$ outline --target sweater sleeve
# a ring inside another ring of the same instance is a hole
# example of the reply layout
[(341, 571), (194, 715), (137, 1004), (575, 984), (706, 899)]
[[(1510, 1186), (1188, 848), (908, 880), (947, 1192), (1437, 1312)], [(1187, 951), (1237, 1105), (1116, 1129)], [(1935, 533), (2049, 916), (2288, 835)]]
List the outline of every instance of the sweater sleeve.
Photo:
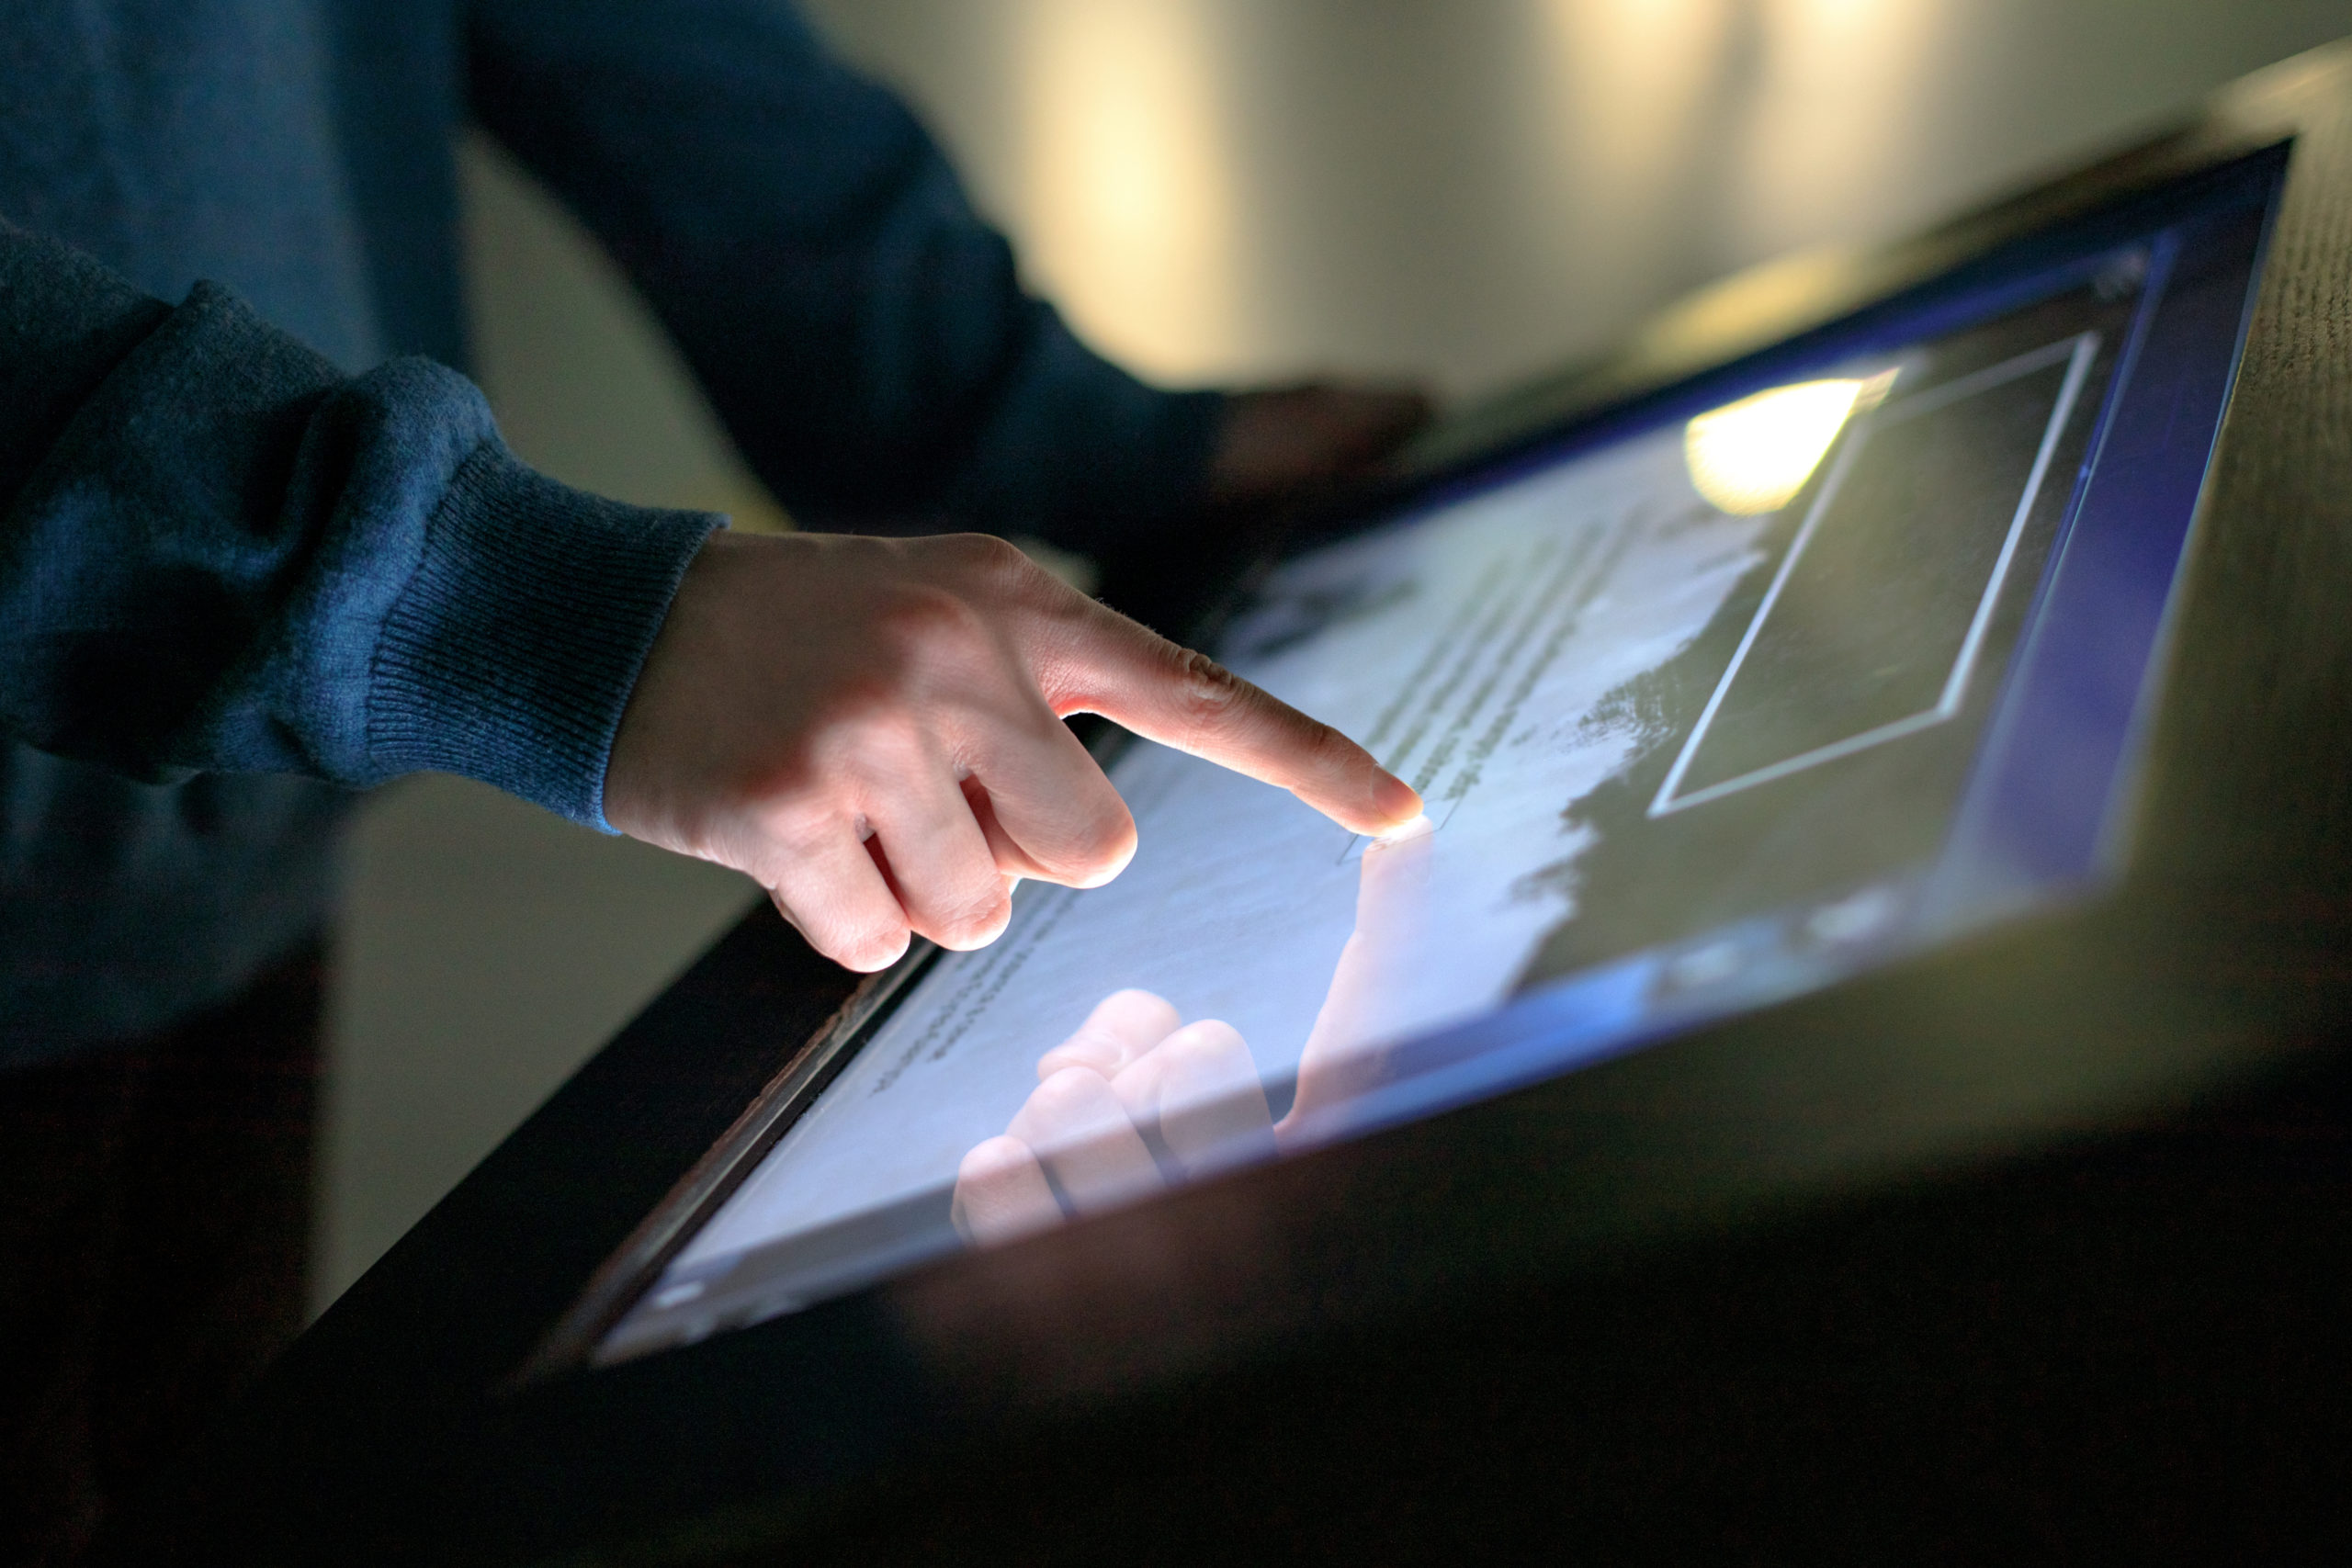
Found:
[(785, 0), (475, 0), (469, 14), (471, 103), (483, 123), (542, 177), (612, 250), (671, 331), (747, 459), (785, 504), (804, 519), (836, 526), (939, 523), (1039, 535), (1066, 547), (1102, 555), (1196, 502), (1223, 399), (1151, 389), (1090, 352), (1046, 304), (1023, 293), (1007, 242), (975, 215), (940, 150), (899, 99), (833, 60)]
[(477, 389), (452, 370), (410, 358), (349, 378), (216, 287), (200, 284), (174, 309), (63, 247), (0, 222), (0, 729), (38, 748), (159, 781), (198, 771), (303, 773), (355, 787), (421, 769), (466, 773), (601, 828), (604, 770), (623, 706), (687, 561), (719, 518), (620, 506), (555, 484), (508, 455)]

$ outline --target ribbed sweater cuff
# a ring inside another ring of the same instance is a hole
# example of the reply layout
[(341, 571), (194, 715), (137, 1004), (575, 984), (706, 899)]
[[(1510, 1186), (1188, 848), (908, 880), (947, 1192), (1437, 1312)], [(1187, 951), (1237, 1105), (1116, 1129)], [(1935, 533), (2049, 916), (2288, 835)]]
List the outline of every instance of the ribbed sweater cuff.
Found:
[(524, 466), (493, 439), (481, 445), (459, 468), (428, 525), (422, 560), (385, 621), (373, 660), (368, 721), (370, 752), (389, 773), (433, 769), (474, 777), (604, 831), (603, 781), (614, 738), (630, 692), (688, 562), (722, 518), (711, 513), (646, 509), (615, 502), (564, 486)]

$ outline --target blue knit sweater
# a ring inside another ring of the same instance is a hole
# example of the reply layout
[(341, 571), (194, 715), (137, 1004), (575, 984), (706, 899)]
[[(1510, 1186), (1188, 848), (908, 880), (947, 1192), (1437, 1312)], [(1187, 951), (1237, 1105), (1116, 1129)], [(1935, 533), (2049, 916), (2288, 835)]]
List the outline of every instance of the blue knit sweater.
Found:
[(17, 0), (0, 21), (0, 1066), (30, 1063), (158, 1027), (222, 998), (321, 924), (332, 889), (334, 829), (352, 792), (409, 770), (459, 772), (600, 827), (602, 774), (620, 712), (682, 570), (717, 517), (625, 507), (566, 489), (516, 462), (465, 378), (450, 138), (469, 113), (531, 166), (616, 254), (671, 331), (755, 470), (802, 519), (842, 525), (922, 521), (1031, 533), (1098, 552), (1179, 513), (1198, 482), (1217, 402), (1147, 389), (1091, 355), (1018, 285), (1004, 242), (973, 216), (936, 148), (898, 102), (832, 61), (778, 0)]

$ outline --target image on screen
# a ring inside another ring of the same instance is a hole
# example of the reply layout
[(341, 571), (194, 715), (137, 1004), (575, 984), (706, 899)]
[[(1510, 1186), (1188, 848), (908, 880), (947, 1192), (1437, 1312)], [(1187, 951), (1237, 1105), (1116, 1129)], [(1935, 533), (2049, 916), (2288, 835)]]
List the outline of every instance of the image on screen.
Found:
[[(1983, 913), (1936, 897), (1934, 874), (2075, 500), (2149, 286), (2149, 252), (2128, 248), (2083, 265), (2030, 301), (1892, 351), (1863, 354), (1706, 411), (1510, 467), (1275, 568), (1212, 649), (1233, 670), (1356, 738), (1425, 797), (1427, 822), (1385, 842), (1356, 839), (1281, 792), (1151, 743), (1130, 743), (1108, 766), (1136, 819), (1141, 847), (1123, 876), (1096, 891), (1023, 886), (1007, 934), (987, 950), (936, 957), (602, 1342), (607, 1362), (795, 1310), (962, 1247), (1007, 1241), (1167, 1189), (1593, 1062), (1679, 1025), (1815, 987), (1946, 935)], [(1541, 1008), (1540, 1029), (1481, 1027), (1523, 1005)]]

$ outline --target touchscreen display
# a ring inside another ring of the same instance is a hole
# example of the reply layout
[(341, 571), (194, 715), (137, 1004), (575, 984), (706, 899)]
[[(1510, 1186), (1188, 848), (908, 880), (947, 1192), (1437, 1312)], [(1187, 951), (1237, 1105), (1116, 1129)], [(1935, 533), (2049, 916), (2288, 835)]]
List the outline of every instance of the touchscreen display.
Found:
[[(2083, 886), (2106, 863), (2133, 725), (2245, 308), (2258, 226), (2248, 219), (2189, 257), (2177, 232), (2110, 247), (1899, 338), (1886, 333), (1699, 410), (1679, 409), (1513, 463), (1271, 570), (1212, 649), (1232, 669), (1356, 738), (1424, 795), (1426, 822), (1387, 841), (1356, 840), (1283, 793), (1153, 744), (1133, 742), (1108, 764), (1137, 822), (1141, 848), (1121, 878), (1092, 892), (1024, 886), (1008, 932), (989, 949), (933, 959), (603, 1342), (608, 1361), (790, 1311), (965, 1246), (998, 1243), (1196, 1179), (1567, 1070), (1709, 1017), (1762, 1004)], [(2167, 437), (2184, 479), (2154, 512), (2120, 492), (2097, 539), (2086, 497), (2130, 435), (2132, 385), (2179, 401), (2162, 318), (2195, 314), (2211, 410)], [(2079, 683), (2084, 635), (2112, 678), (2064, 715), (2070, 746), (2036, 744), (2037, 658)], [(2125, 607), (2098, 551), (2131, 546), (2163, 567)]]

